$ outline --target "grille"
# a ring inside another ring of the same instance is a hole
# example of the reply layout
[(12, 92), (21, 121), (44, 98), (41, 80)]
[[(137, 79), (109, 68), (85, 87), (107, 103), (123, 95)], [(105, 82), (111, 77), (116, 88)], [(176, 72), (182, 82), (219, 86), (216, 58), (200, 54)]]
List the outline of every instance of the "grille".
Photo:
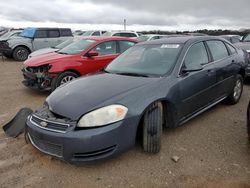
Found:
[(61, 158), (63, 154), (63, 149), (62, 145), (52, 143), (38, 138), (32, 135), (28, 134), (30, 140), (33, 146), (35, 147), (42, 152), (43, 152), (47, 154), (55, 156)]
[(81, 153), (77, 153), (73, 154), (73, 157), (76, 159), (83, 159), (96, 157), (100, 157), (104, 155), (107, 155), (111, 153), (115, 150), (116, 146), (117, 145), (113, 145), (113, 146), (100, 150), (91, 152)]
[[(45, 129), (57, 132), (64, 133), (65, 133), (67, 129), (69, 126), (69, 124), (53, 121), (48, 120), (40, 118), (34, 115), (32, 115), (31, 120), (35, 125), (43, 129)], [(46, 123), (46, 126), (41, 124)]]

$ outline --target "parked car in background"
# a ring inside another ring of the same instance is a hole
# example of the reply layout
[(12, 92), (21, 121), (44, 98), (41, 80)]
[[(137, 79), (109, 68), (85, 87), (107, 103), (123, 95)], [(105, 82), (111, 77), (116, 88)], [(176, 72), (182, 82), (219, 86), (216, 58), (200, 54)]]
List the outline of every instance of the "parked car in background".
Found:
[(241, 49), (248, 51), (250, 54), (250, 33), (248, 34), (244, 36), (243, 36), (242, 40), (238, 43), (235, 43), (235, 46)]
[(245, 57), (243, 51), (237, 49), (225, 40), (214, 37), (179, 37), (156, 40), (138, 44), (126, 51), (108, 65), (102, 73), (81, 78), (59, 88), (47, 98), (44, 106), (30, 116), (27, 120), (27, 126), (28, 136), (33, 146), (45, 153), (70, 162), (87, 162), (109, 158), (126, 151), (134, 145), (137, 139), (141, 139), (143, 150), (152, 153), (160, 152), (163, 125), (170, 128), (177, 127), (224, 100), (231, 104), (235, 104), (240, 100), (243, 88), (244, 66)]
[(239, 35), (221, 35), (218, 37), (221, 37), (227, 40), (232, 43), (232, 44), (237, 43), (241, 41), (241, 36)]
[(0, 37), (0, 41), (5, 41), (11, 38), (12, 37), (19, 36), (19, 34), (24, 30), (22, 29), (10, 29), (9, 31), (4, 34)]
[(9, 57), (13, 57), (16, 61), (23, 61), (27, 59), (29, 54), (34, 51), (44, 48), (58, 45), (68, 39), (73, 37), (72, 34), (71, 29), (65, 28), (26, 28), (20, 33), (18, 37), (11, 38), (5, 41), (0, 41), (0, 50), (3, 54), (7, 54)]
[(96, 72), (103, 68), (119, 55), (131, 47), (137, 42), (136, 40), (119, 37), (89, 37), (84, 39), (78, 40), (74, 42), (62, 49), (58, 51), (47, 54), (36, 56), (25, 61), (23, 71), (24, 79), (23, 84), (28, 87), (37, 89), (42, 90), (54, 90), (61, 85), (73, 80), (74, 79), (83, 75)]
[(71, 38), (65, 41), (54, 47), (45, 48), (32, 52), (29, 56), (29, 58), (34, 57), (36, 56), (45, 54), (58, 51), (63, 48), (67, 46), (73, 42), (81, 39), (83, 37), (78, 37), (80, 36), (72, 38)]
[[(4, 34), (0, 37), (0, 47), (1, 49), (1, 44), (5, 43), (5, 42), (14, 37), (20, 36), (18, 35), (24, 30), (20, 29), (11, 29), (9, 30)], [(4, 56), (8, 57), (9, 58), (11, 57), (10, 54), (9, 54), (2, 52)]]
[(138, 32), (132, 31), (107, 31), (107, 32), (102, 35), (105, 36), (117, 36), (121, 37), (136, 38), (140, 36), (136, 33)]
[(250, 101), (247, 108), (247, 131), (249, 140), (250, 142)]
[(148, 34), (146, 35), (142, 35), (137, 38), (138, 41), (141, 42), (149, 41), (159, 39), (163, 38), (165, 38), (163, 37), (167, 35), (162, 35), (152, 34)]
[(247, 53), (248, 59), (248, 65), (246, 71), (246, 76), (249, 77), (250, 77), (250, 33), (242, 37), (242, 40), (240, 42), (233, 44), (237, 47), (243, 50)]
[(77, 30), (73, 32), (74, 37), (75, 36), (81, 36), (82, 35), (87, 31)]
[(201, 33), (195, 33), (189, 32), (191, 33), (183, 33), (183, 34), (191, 36), (209, 36), (207, 34)]
[(101, 36), (107, 31), (95, 30), (92, 30), (84, 32), (82, 35), (78, 35), (84, 37), (97, 36)]

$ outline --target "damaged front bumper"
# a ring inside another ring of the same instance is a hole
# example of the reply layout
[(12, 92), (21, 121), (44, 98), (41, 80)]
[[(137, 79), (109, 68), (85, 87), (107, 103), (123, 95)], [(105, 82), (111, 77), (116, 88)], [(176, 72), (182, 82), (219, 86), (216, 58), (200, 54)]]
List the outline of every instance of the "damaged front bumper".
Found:
[(105, 126), (96, 128), (81, 129), (77, 129), (77, 121), (72, 121), (65, 119), (60, 116), (59, 118), (54, 116), (55, 115), (49, 116), (45, 115), (46, 117), (40, 112), (36, 112), (27, 118), (27, 126), (28, 136), (33, 146), (42, 152), (60, 159), (71, 163), (90, 162), (98, 160), (101, 160), (113, 157), (129, 149), (135, 144), (136, 122), (135, 118), (128, 119)]
[(51, 89), (51, 85), (53, 78), (57, 75), (48, 73), (48, 69), (45, 68), (47, 67), (26, 67), (22, 69), (24, 79), (22, 82), (25, 86), (33, 89), (42, 90), (49, 90)]

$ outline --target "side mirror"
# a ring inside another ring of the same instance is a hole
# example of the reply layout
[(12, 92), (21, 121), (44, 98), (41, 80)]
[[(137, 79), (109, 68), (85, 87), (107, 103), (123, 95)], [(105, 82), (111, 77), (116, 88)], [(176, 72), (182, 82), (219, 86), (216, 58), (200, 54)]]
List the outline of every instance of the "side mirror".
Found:
[(99, 55), (97, 51), (91, 51), (87, 53), (87, 56), (90, 57), (98, 56)]
[(199, 71), (203, 69), (203, 66), (201, 65), (188, 65), (190, 66), (185, 66), (182, 68), (182, 72), (185, 73), (194, 72)]

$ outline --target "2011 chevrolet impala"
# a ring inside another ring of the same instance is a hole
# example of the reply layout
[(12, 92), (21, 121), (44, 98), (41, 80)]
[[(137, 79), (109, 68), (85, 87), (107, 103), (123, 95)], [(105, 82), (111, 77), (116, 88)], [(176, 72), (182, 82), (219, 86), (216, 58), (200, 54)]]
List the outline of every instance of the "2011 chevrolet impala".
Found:
[(129, 49), (109, 64), (102, 73), (80, 78), (58, 88), (47, 98), (43, 107), (28, 117), (27, 124), (28, 136), (33, 146), (45, 153), (70, 162), (85, 162), (109, 158), (127, 150), (135, 144), (137, 135), (141, 135), (142, 146), (144, 151), (152, 153), (160, 152), (162, 130), (163, 126), (170, 127), (175, 127), (179, 126), (218, 103), (224, 100), (231, 104), (236, 104), (240, 99), (243, 88), (243, 79), (245, 75), (246, 56), (242, 50), (237, 49), (230, 43), (223, 39), (203, 36), (204, 37), (178, 37), (152, 41), (138, 44)]

